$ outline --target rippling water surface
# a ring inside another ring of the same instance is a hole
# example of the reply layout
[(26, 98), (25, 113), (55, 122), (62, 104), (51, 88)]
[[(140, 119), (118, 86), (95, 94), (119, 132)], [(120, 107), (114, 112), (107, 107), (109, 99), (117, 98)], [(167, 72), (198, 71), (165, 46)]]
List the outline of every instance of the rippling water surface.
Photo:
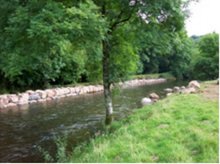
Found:
[[(94, 94), (83, 95), (76, 97), (69, 97), (46, 103), (38, 104), (34, 104), (17, 109), (6, 109), (0, 111), (0, 162), (45, 162), (37, 150), (37, 146), (46, 147), (51, 153), (55, 151), (55, 147), (53, 141), (54, 136), (62, 136), (63, 134), (67, 134), (72, 146), (89, 139), (93, 135), (102, 129), (105, 116), (104, 102), (102, 93), (96, 93)], [(166, 83), (147, 86), (135, 87), (123, 90), (113, 96), (114, 112), (116, 119), (121, 119), (129, 114), (133, 109), (141, 107), (141, 98), (148, 96), (150, 92), (155, 92), (163, 98), (165, 94), (163, 91), (164, 88), (183, 85), (186, 82), (166, 82)]]

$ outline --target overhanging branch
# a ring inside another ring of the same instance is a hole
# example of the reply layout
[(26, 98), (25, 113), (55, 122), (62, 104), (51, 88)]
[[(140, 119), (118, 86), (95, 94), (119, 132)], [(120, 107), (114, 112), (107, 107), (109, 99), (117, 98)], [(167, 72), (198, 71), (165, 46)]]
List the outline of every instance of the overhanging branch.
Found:
[(122, 19), (122, 17), (125, 12), (126, 11), (121, 10), (121, 11), (117, 17), (115, 22), (111, 25), (110, 29), (112, 30), (110, 31), (114, 31), (118, 25), (119, 25), (125, 22), (129, 21), (132, 16), (132, 14), (134, 10), (137, 5), (137, 0), (134, 0), (134, 4), (132, 5), (132, 9), (130, 13), (126, 18)]

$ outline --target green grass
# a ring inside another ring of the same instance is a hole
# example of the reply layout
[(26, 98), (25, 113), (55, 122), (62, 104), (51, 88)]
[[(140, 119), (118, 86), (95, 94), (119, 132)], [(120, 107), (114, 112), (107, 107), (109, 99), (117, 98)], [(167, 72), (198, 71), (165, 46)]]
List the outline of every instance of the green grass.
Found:
[(167, 72), (165, 73), (160, 73), (148, 74), (134, 75), (130, 78), (133, 79), (149, 79), (164, 78), (170, 80), (175, 80), (175, 78), (171, 73)]
[(162, 100), (155, 104), (137, 110), (127, 118), (121, 121), (113, 123), (106, 133), (91, 140), (89, 143), (76, 147), (69, 157), (68, 162), (147, 162), (218, 162), (218, 115), (218, 101), (211, 101), (207, 100), (198, 94), (192, 94), (190, 95), (174, 95)]

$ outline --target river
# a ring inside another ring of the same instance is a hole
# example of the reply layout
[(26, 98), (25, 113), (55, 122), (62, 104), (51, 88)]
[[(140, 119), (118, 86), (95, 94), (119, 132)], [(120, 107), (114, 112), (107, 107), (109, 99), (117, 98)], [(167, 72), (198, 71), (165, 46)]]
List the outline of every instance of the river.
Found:
[[(0, 112), (0, 162), (44, 162), (44, 160), (39, 152), (37, 147), (40, 146), (47, 150), (53, 154), (55, 150), (55, 145), (53, 141), (54, 136), (61, 136), (68, 133), (69, 142), (73, 146), (87, 140), (102, 129), (105, 116), (104, 102), (102, 93), (96, 93), (94, 94), (90, 94), (73, 97), (69, 97), (49, 102), (50, 103), (32, 104), (27, 108), (14, 110), (5, 109)], [(129, 88), (121, 90), (119, 93), (113, 95), (114, 113), (116, 121), (117, 120), (124, 118), (135, 109), (141, 107), (141, 98), (146, 97), (152, 92), (158, 93), (162, 98), (166, 93), (162, 90), (168, 87), (179, 86), (186, 84), (185, 82), (179, 82), (174, 81), (148, 86), (142, 86)]]

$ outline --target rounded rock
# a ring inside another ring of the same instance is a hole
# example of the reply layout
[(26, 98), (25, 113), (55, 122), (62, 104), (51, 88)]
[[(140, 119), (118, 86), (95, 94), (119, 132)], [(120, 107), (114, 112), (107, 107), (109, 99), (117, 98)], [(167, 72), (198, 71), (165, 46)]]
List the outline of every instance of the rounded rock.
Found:
[(192, 81), (190, 81), (188, 85), (189, 88), (193, 88), (191, 87), (198, 89), (200, 89), (200, 85), (198, 81), (194, 80)]
[(149, 98), (152, 99), (156, 99), (156, 100), (160, 98), (159, 95), (158, 95), (155, 93), (151, 93), (150, 95), (149, 93)]
[(27, 100), (31, 101), (33, 100), (37, 100), (41, 99), (40, 95), (39, 94), (35, 92), (36, 93), (33, 93), (29, 95), (29, 99)]
[(0, 98), (0, 108), (4, 108), (9, 104), (9, 100), (7, 96), (8, 95), (1, 95)]
[(47, 94), (46, 91), (41, 90), (37, 90), (36, 93), (38, 93), (41, 98), (42, 99), (46, 99), (47, 98)]
[(173, 92), (177, 93), (180, 92), (180, 87), (176, 86), (173, 88)]
[(18, 96), (14, 94), (10, 94), (9, 96), (8, 94), (9, 103), (17, 103), (19, 101), (19, 97)]
[(170, 88), (167, 88), (163, 90), (168, 93), (170, 93), (174, 91)]
[(150, 98), (146, 98), (146, 97), (142, 99), (141, 102), (141, 103), (143, 106), (148, 105), (152, 103), (152, 100)]

